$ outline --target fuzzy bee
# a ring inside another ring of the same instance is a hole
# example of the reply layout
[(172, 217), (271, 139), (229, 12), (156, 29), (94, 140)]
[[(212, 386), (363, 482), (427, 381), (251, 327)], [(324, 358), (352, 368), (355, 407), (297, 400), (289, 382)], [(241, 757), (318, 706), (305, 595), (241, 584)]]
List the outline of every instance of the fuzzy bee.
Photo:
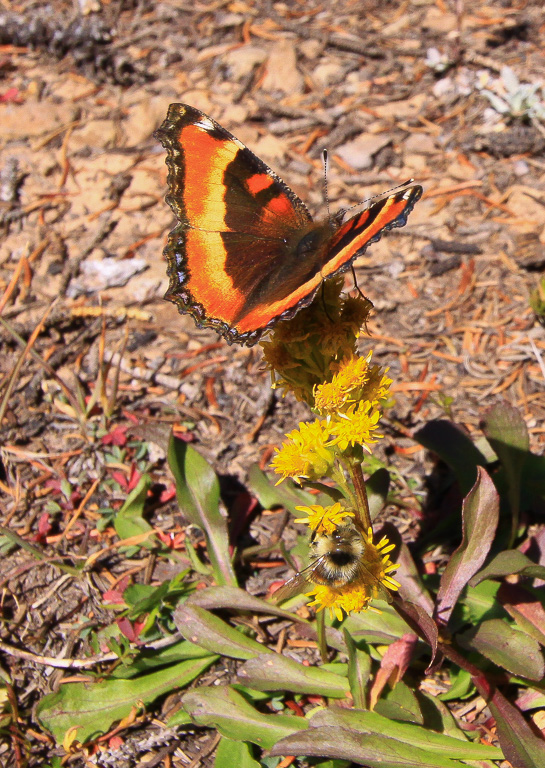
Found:
[(339, 524), (331, 533), (312, 531), (310, 542), (310, 551), (311, 561), (309, 566), (298, 572), (274, 593), (274, 601), (281, 602), (301, 592), (310, 585), (321, 585), (329, 587), (333, 591), (356, 587), (366, 589), (372, 595), (392, 603), (392, 596), (368, 566), (373, 563), (365, 563), (369, 548), (366, 537), (353, 520)]

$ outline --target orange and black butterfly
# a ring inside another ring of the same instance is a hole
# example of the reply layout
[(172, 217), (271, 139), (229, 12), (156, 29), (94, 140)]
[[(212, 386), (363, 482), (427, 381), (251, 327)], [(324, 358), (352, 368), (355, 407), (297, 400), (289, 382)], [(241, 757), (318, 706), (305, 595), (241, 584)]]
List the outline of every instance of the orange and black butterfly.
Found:
[(271, 169), (236, 138), (211, 118), (191, 106), (171, 104), (165, 121), (155, 133), (167, 151), (169, 193), (166, 198), (179, 222), (171, 232), (165, 249), (170, 283), (166, 298), (176, 303), (181, 312), (191, 314), (199, 326), (213, 328), (230, 342), (252, 345), (279, 320), (292, 317), (298, 310), (310, 303), (323, 280), (343, 271), (388, 229), (403, 226), (423, 190), (417, 185), (399, 189), (341, 224), (338, 218), (315, 222), (303, 202)]

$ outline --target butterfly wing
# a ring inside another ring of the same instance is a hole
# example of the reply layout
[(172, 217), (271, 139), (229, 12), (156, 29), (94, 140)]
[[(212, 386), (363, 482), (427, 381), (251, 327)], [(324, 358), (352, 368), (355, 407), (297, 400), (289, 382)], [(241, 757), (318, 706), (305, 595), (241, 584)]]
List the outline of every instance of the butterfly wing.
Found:
[(326, 255), (327, 259), (322, 268), (322, 277), (326, 278), (348, 267), (357, 257), (362, 255), (370, 244), (378, 241), (384, 232), (393, 228), (404, 226), (410, 213), (422, 194), (423, 190), (421, 186), (417, 185), (404, 189), (383, 199), (376, 202), (367, 209), (348, 220), (339, 227), (329, 241)]
[(171, 104), (166, 119), (156, 133), (167, 152), (169, 194), (166, 199), (180, 222), (170, 234), (165, 250), (170, 284), (165, 297), (177, 304), (180, 311), (190, 313), (201, 327), (213, 327), (230, 342), (254, 344), (264, 331), (280, 319), (291, 317), (311, 301), (323, 279), (343, 270), (388, 228), (405, 225), (406, 219), (422, 192), (421, 187), (415, 186), (379, 201), (335, 230), (329, 222), (314, 223), (304, 204), (280, 178), (236, 138), (208, 116), (193, 107), (181, 104)]
[(259, 332), (280, 314), (292, 308), (306, 296), (300, 295), (285, 302), (286, 296), (301, 282), (296, 269), (289, 271), (290, 255), (302, 235), (313, 228), (311, 216), (301, 200), (258, 158), (238, 140), (216, 122), (195, 108), (181, 104), (171, 104), (166, 120), (155, 133), (167, 151), (169, 193), (166, 198), (180, 224), (171, 232), (165, 251), (171, 285), (165, 297), (176, 303), (181, 311), (190, 313), (201, 326), (212, 326), (230, 341), (252, 343), (260, 336)]

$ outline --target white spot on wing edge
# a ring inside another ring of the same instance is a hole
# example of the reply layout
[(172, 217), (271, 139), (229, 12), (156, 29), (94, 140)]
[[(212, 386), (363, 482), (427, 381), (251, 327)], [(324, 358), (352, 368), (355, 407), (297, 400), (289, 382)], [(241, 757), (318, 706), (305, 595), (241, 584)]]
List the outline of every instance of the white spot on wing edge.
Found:
[(215, 127), (213, 123), (209, 118), (203, 117), (193, 124), (197, 127), (202, 129), (206, 131), (213, 131)]

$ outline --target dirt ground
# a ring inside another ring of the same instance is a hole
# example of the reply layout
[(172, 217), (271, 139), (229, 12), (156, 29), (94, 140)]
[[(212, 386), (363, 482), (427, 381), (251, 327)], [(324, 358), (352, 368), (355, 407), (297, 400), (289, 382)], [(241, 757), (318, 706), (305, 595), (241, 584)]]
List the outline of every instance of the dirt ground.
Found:
[[(396, 402), (384, 419), (385, 440), (379, 454), (414, 480), (408, 498), (423, 487), (430, 460), (410, 435), (431, 419), (449, 417), (476, 435), (485, 409), (502, 398), (520, 408), (529, 429), (534, 452), (542, 454), (545, 437), (545, 335), (528, 302), (545, 264), (545, 123), (531, 114), (501, 115), (485, 92), (505, 96), (507, 66), (527, 85), (545, 81), (543, 3), (422, 0), (415, 2), (222, 2), (120, 2), (101, 0), (44, 3), (3, 1), (0, 5), (0, 291), (2, 316), (0, 370), (0, 523), (46, 554), (41, 565), (3, 535), (1, 651), (36, 751), (29, 765), (40, 765), (51, 748), (32, 720), (31, 708), (61, 677), (31, 656), (79, 656), (85, 646), (70, 632), (82, 612), (98, 623), (109, 621), (100, 596), (136, 564), (116, 554), (114, 529), (100, 525), (100, 509), (122, 503), (138, 460), (131, 453), (120, 455), (114, 485), (106, 483), (105, 452), (129, 439), (150, 443), (149, 464), (157, 491), (152, 524), (168, 532), (181, 526), (164, 460), (167, 431), (175, 424), (221, 474), (244, 484), (252, 462), (267, 462), (284, 434), (309, 415), (304, 406), (272, 394), (259, 347), (230, 346), (162, 299), (168, 283), (161, 249), (175, 221), (166, 203), (165, 151), (152, 136), (172, 102), (187, 102), (215, 118), (278, 172), (317, 217), (325, 215), (322, 148), (329, 149), (328, 193), (332, 210), (353, 205), (413, 177), (425, 190), (404, 228), (390, 232), (355, 263), (358, 283), (376, 308), (361, 349), (374, 349), (374, 359), (390, 368)], [(75, 562), (108, 545), (112, 553), (83, 596), (76, 588), (58, 589), (59, 573), (46, 564), (49, 557)], [(410, 502), (398, 518), (409, 537), (416, 522)], [(0, 763), (13, 747), (9, 738), (0, 749)], [(545, 112), (545, 92), (538, 89), (536, 99)], [(106, 385), (101, 377), (111, 362)]]

